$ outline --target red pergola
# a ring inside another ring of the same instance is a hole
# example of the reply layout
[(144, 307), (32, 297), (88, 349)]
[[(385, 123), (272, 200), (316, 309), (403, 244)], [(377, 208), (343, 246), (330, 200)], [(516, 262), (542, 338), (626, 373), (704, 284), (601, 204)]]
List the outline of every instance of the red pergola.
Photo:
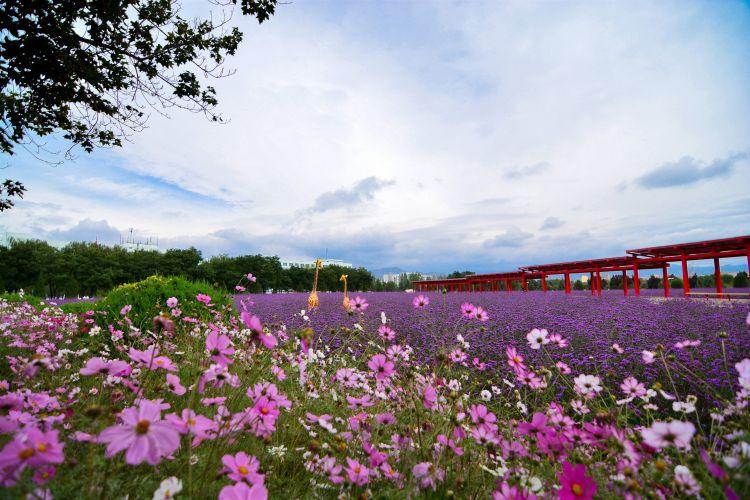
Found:
[[(636, 295), (640, 295), (640, 285), (638, 277), (638, 268), (630, 257), (612, 257), (560, 263), (530, 266), (521, 268), (522, 270), (542, 275), (543, 290), (546, 290), (546, 277), (552, 275), (563, 275), (565, 282), (565, 293), (571, 293), (570, 275), (589, 273), (591, 293), (601, 295), (602, 290), (601, 277), (601, 272), (622, 272), (623, 280), (623, 293), (628, 296), (628, 287), (627, 272), (633, 270), (634, 290)], [(648, 268), (653, 269), (663, 267), (659, 264), (653, 263), (639, 267), (643, 269)]]
[(543, 293), (547, 291), (547, 276), (563, 275), (565, 280), (565, 293), (571, 293), (570, 274), (589, 273), (591, 293), (601, 295), (602, 290), (601, 279), (601, 272), (622, 272), (624, 294), (628, 295), (628, 271), (632, 271), (635, 295), (640, 295), (639, 269), (662, 269), (665, 297), (670, 295), (668, 272), (669, 262), (682, 262), (683, 285), (685, 296), (691, 296), (689, 281), (687, 274), (687, 261), (694, 260), (713, 259), (716, 279), (716, 293), (719, 298), (723, 296), (719, 258), (747, 256), (750, 271), (750, 235), (721, 239), (628, 250), (625, 256), (584, 260), (551, 264), (524, 266), (515, 271), (472, 275), (462, 278), (414, 281), (413, 286), (415, 290), (424, 291), (445, 289), (451, 291), (500, 291), (502, 282), (506, 291), (510, 292), (514, 281), (520, 282), (522, 291), (528, 291), (528, 279), (540, 279)]
[[(681, 262), (682, 268), (684, 294), (687, 296), (691, 295), (687, 267), (687, 261), (713, 259), (716, 293), (720, 298), (723, 294), (723, 287), (720, 268), (720, 259), (730, 257), (746, 257), (748, 262), (748, 268), (750, 272), (750, 235), (713, 240), (660, 246), (629, 250), (625, 251), (631, 255), (634, 262), (639, 266), (656, 262), (663, 263), (665, 271), (670, 262)], [(665, 286), (665, 296), (669, 296), (669, 288)]]

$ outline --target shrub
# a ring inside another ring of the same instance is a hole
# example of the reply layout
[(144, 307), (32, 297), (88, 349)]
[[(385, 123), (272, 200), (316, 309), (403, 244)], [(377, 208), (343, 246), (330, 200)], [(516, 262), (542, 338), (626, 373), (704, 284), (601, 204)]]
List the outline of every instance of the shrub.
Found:
[(128, 316), (135, 325), (141, 327), (152, 321), (154, 317), (169, 310), (166, 303), (170, 297), (175, 297), (178, 301), (178, 307), (184, 315), (198, 318), (206, 319), (207, 309), (195, 299), (200, 294), (209, 295), (216, 309), (228, 313), (232, 307), (232, 298), (224, 292), (204, 282), (193, 282), (180, 277), (172, 277), (152, 276), (144, 280), (135, 283), (122, 285), (114, 289), (104, 298), (96, 304), (95, 311), (102, 311), (106, 313), (105, 320), (112, 321), (120, 318), (122, 308), (129, 305), (131, 309)]

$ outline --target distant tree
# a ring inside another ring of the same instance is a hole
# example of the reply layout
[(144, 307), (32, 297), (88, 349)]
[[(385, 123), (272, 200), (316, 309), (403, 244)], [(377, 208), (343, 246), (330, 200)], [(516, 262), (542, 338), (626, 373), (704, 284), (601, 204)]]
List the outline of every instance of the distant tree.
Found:
[(669, 279), (669, 283), (671, 288), (682, 288), (683, 286), (683, 280), (680, 278), (676, 277), (672, 275)]
[(733, 280), (733, 284), (732, 284), (734, 288), (747, 288), (750, 284), (748, 277), (748, 273), (744, 271), (740, 271), (734, 276)]
[[(153, 109), (162, 114), (174, 107), (202, 113), (217, 122), (222, 118), (214, 112), (217, 101), (215, 88), (200, 81), (208, 77), (222, 77), (231, 73), (222, 68), (226, 57), (234, 54), (243, 37), (238, 28), (230, 26), (231, 12), (227, 10), (217, 18), (189, 20), (182, 16), (179, 2), (167, 0), (88, 1), (84, 0), (3, 1), (0, 11), (0, 84), (2, 91), (0, 107), (0, 151), (13, 155), (17, 146), (34, 146), (33, 155), (49, 153), (37, 139), (60, 130), (72, 147), (78, 145), (89, 153), (97, 147), (121, 146), (123, 138), (146, 127), (147, 110)], [(274, 14), (277, 0), (215, 0), (214, 4), (227, 8), (239, 3), (242, 13), (254, 17), (261, 23)]]
[(455, 278), (461, 278), (475, 274), (475, 272), (471, 271), (454, 271), (446, 276), (446, 278), (450, 279)]
[(693, 272), (695, 273), (689, 278), (689, 286), (692, 288), (696, 288), (698, 287), (698, 283), (699, 281), (697, 273)]
[(578, 279), (574, 281), (573, 285), (573, 289), (576, 290), (584, 290), (585, 288), (583, 282), (579, 279)]
[(648, 289), (656, 289), (660, 288), (661, 284), (661, 279), (654, 275), (651, 275), (646, 282), (646, 285)]

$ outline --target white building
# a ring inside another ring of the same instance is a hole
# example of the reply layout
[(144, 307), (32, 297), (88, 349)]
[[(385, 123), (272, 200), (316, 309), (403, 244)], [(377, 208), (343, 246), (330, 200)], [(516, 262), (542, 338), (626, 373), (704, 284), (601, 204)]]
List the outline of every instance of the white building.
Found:
[(385, 283), (399, 283), (400, 279), (400, 277), (402, 273), (386, 273), (382, 275), (382, 281)]
[[(283, 269), (289, 269), (293, 267), (296, 267), (308, 269), (315, 269), (315, 261), (303, 260), (293, 260), (281, 259), (281, 265)], [(321, 259), (323, 267), (330, 266), (337, 266), (347, 268), (353, 268), (354, 264), (338, 259)]]

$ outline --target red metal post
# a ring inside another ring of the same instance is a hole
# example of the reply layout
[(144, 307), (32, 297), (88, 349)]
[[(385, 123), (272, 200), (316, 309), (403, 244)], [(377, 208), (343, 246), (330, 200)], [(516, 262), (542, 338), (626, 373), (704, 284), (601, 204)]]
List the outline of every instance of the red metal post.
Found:
[(669, 298), (670, 294), (670, 286), (668, 272), (668, 264), (663, 267), (663, 278), (664, 296)]
[(524, 275), (522, 278), (522, 291), (526, 292), (527, 290), (528, 292), (528, 285), (526, 276)]
[(716, 289), (717, 294), (720, 299), (722, 297), (723, 289), (723, 284), (721, 279), (721, 275), (719, 258), (717, 256), (714, 260), (715, 273)]
[(564, 275), (565, 289), (565, 293), (570, 295), (571, 291), (571, 286), (570, 273), (566, 272)]
[(628, 271), (624, 270), (622, 271), (622, 275), (623, 285), (622, 283), (623, 288), (623, 292), (625, 296), (628, 296), (628, 279), (627, 272)]
[(511, 292), (512, 288), (512, 285), (511, 280), (507, 279), (505, 281), (506, 292)]
[(596, 274), (597, 295), (601, 296), (602, 292), (602, 288), (601, 275), (600, 271), (597, 271)]
[(690, 293), (690, 287), (688, 270), (687, 266), (687, 262), (684, 251), (681, 256), (682, 275), (683, 281), (683, 292), (685, 297), (689, 297)]
[(639, 296), (640, 294), (640, 284), (637, 259), (634, 258), (633, 272), (634, 288), (634, 292), (635, 296)]
[(547, 291), (547, 285), (546, 278), (546, 274), (542, 273), (541, 280), (541, 284), (542, 290), (545, 294)]

